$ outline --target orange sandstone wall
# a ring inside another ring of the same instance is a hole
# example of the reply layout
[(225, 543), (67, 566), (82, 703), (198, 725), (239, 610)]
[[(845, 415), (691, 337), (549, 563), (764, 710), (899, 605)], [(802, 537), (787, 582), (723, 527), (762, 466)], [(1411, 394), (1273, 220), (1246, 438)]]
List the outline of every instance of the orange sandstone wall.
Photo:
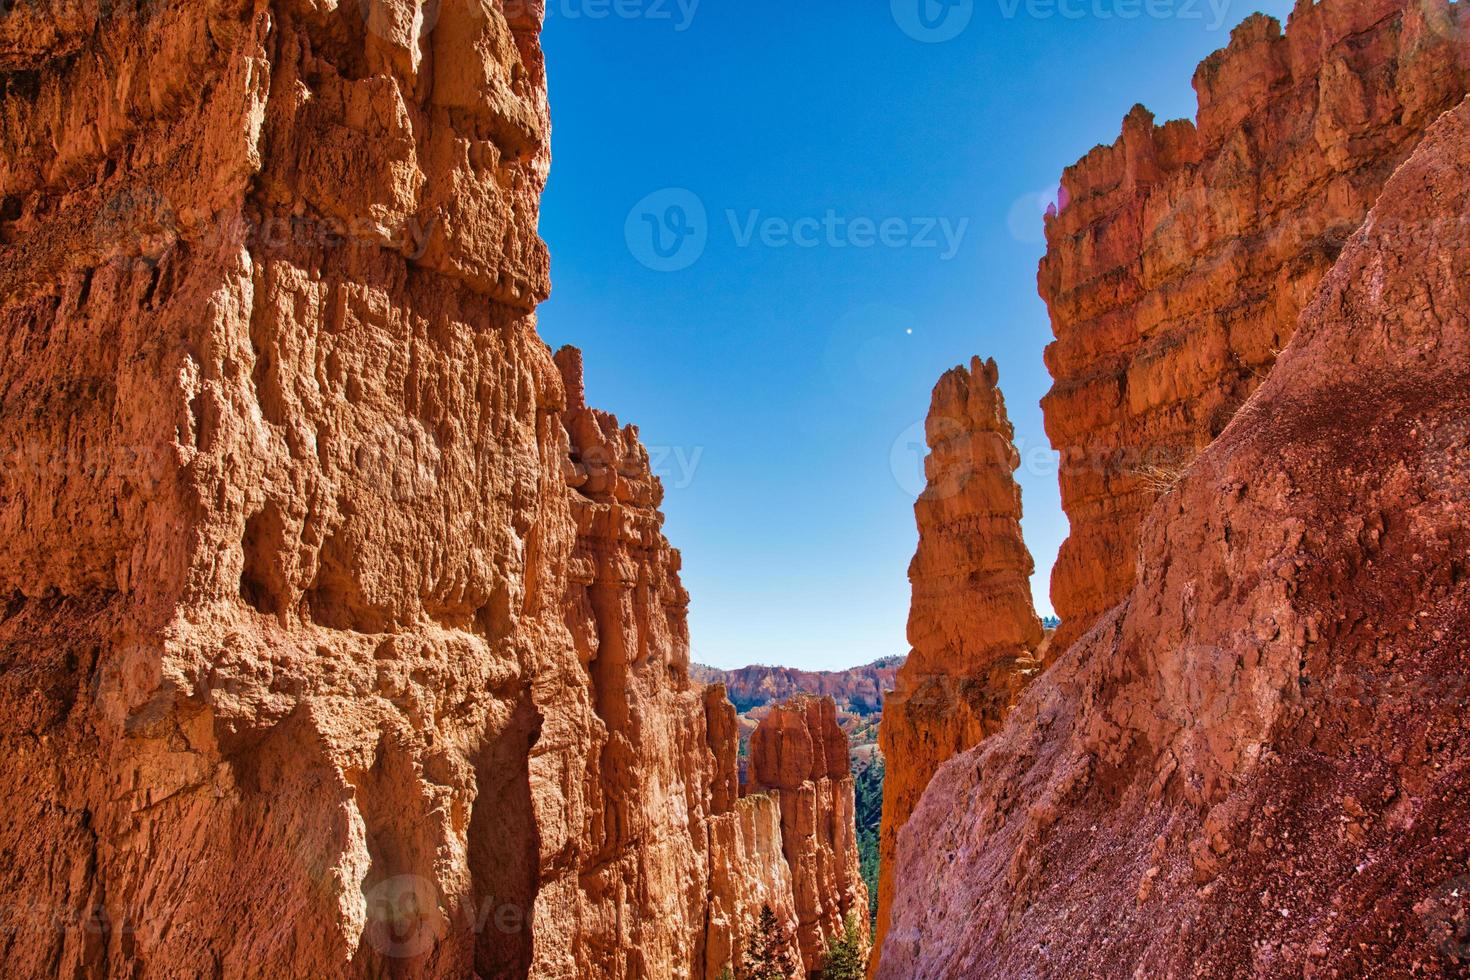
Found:
[(0, 947), (8, 975), (707, 977), (718, 973), (764, 898), (796, 917), (776, 808), (735, 800), (732, 709), (691, 682), (680, 561), (661, 534), (660, 488), (634, 430), (584, 405), (577, 352), (553, 356), (535, 333), (534, 307), (549, 291), (547, 253), (535, 230), (549, 159), (545, 78), (535, 6), (476, 0), (246, 0), (90, 5), (36, 0), (0, 16), (0, 545), (0, 851)]
[(1046, 221), (1048, 249), (1038, 276), (1057, 338), (1045, 355), (1055, 384), (1043, 402), (1049, 437), (1062, 454), (1061, 494), (1072, 528), (1054, 570), (1051, 595), (1062, 625), (1050, 649), (1058, 657), (1128, 592), (1135, 580), (1139, 523), (1151, 504), (1225, 427), (1289, 342), (1301, 311), (1389, 179), (1439, 114), (1457, 104), (1470, 86), (1462, 12), (1444, 0), (1325, 0), (1315, 5), (1304, 0), (1294, 10), (1284, 36), (1274, 19), (1255, 15), (1234, 30), (1229, 46), (1206, 60), (1195, 74), (1199, 118), (1157, 126), (1141, 106), (1128, 115), (1117, 143), (1095, 149), (1063, 175), (1060, 211)]
[(927, 486), (915, 506), (920, 542), (908, 574), (914, 591), (907, 632), (913, 651), (899, 672), (895, 691), (886, 699), (879, 737), (886, 765), (884, 789), (877, 940), (881, 946), (894, 887), (893, 867), (898, 835), (938, 767), (996, 730), (1027, 680), (1038, 672), (1043, 630), (1032, 604), (1029, 579), (1035, 568), (1022, 538), (1020, 490), (1013, 477), (1019, 461), (994, 362), (974, 359), (968, 369), (959, 366), (942, 377), (934, 391), (925, 431), (931, 452), (926, 462)]
[(892, 920), (879, 977), (1462, 977), (1470, 967), (1470, 686), (1470, 597), (1464, 585), (1470, 522), (1470, 238), (1465, 234), (1470, 207), (1470, 101), (1433, 123), (1307, 305), (1292, 339), (1268, 378), (1220, 436), (1149, 513), (1142, 530), (1138, 578), (1124, 600), (1029, 687), (999, 734), (939, 770), (901, 837)]
[[(841, 936), (849, 916), (867, 938), (868, 891), (861, 875), (856, 838), (854, 782), (851, 772), (847, 737), (838, 724), (833, 699), (799, 695), (771, 709), (750, 738), (750, 793), (773, 797), (779, 808), (783, 849), (791, 874), (796, 922), (794, 936), (806, 971), (814, 972), (822, 967), (828, 942)], [(762, 798), (750, 795), (741, 804)]]

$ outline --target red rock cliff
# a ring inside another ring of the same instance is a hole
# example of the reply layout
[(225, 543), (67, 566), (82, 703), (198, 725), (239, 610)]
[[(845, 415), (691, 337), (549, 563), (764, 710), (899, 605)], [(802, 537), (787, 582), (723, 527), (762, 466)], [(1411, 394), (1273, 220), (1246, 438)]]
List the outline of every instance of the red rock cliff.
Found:
[(901, 837), (892, 924), (879, 970), (884, 977), (1143, 976), (1461, 976), (1470, 966), (1470, 730), (1466, 718), (1470, 601), (1463, 583), (1470, 519), (1470, 322), (1467, 170), (1470, 166), (1469, 102), (1435, 122), (1321, 283), (1272, 373), (1220, 436), (1151, 509), (1142, 530), (1138, 578), (1117, 607), (1027, 690), (999, 735), (940, 769)]
[(534, 229), (548, 165), (548, 121), (537, 8), (482, 0), (205, 0), (188, 4), (18, 3), (0, 17), (0, 453), (0, 770), (4, 956), (7, 975), (696, 977), (716, 975), (764, 898), (796, 919), (775, 806), (735, 801), (730, 705), (692, 685), (678, 556), (661, 536), (660, 489), (634, 431), (585, 406), (576, 352), (553, 356), (536, 335), (533, 310), (549, 289), (547, 253)]
[(867, 931), (868, 892), (861, 875), (856, 838), (854, 788), (846, 736), (837, 723), (835, 705), (830, 697), (819, 698), (801, 695), (773, 708), (753, 734), (750, 746), (750, 792), (770, 795), (779, 805), (784, 853), (791, 873), (797, 921), (795, 936), (806, 971), (816, 971), (822, 966), (828, 942), (842, 936), (846, 919), (851, 916), (865, 936)]
[(1257, 14), (1234, 30), (1229, 47), (1206, 60), (1195, 74), (1199, 119), (1157, 126), (1141, 106), (1128, 116), (1118, 142), (1092, 151), (1063, 176), (1060, 213), (1046, 222), (1048, 248), (1038, 279), (1057, 336), (1046, 355), (1055, 384), (1043, 403), (1051, 443), (1063, 453), (1060, 492), (1072, 528), (1054, 569), (1051, 598), (1063, 623), (1049, 651), (1057, 657), (1127, 593), (1134, 582), (1139, 522), (1152, 504), (1199, 452), (1218, 436), (1291, 339), (1298, 315), (1395, 170), (1438, 114), (1458, 103), (1469, 83), (1461, 11), (1442, 0), (1325, 0), (1315, 5), (1302, 0), (1284, 36), (1273, 19)]
[(892, 871), (898, 835), (938, 766), (995, 732), (1027, 680), (1037, 672), (1043, 630), (1032, 604), (1029, 579), (1035, 567), (1021, 535), (1021, 492), (1012, 475), (1020, 464), (993, 361), (974, 359), (968, 369), (959, 367), (946, 374), (935, 388), (925, 430), (931, 453), (926, 462), (927, 486), (915, 506), (920, 542), (909, 571), (913, 594), (907, 633), (913, 650), (898, 674), (896, 690), (886, 700), (879, 737), (886, 764), (881, 838), (878, 941), (884, 936), (894, 883)]

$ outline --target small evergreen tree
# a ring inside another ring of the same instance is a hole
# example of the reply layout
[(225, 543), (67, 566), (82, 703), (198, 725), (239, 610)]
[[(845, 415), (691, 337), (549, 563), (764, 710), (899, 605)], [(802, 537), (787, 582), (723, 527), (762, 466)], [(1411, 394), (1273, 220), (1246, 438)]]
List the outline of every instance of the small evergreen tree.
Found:
[(763, 904), (756, 933), (746, 943), (743, 968), (744, 980), (791, 980), (797, 970), (788, 936), (768, 904)]
[(866, 958), (864, 954), (863, 943), (854, 916), (850, 915), (845, 920), (843, 934), (829, 941), (826, 957), (821, 973), (822, 980), (862, 980), (866, 974)]

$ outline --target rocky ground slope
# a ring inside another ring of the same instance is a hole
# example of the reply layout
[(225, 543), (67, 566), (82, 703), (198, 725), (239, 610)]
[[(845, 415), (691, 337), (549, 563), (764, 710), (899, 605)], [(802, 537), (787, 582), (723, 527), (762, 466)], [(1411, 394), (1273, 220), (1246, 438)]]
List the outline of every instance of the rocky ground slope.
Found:
[[(1025, 693), (1000, 734), (941, 768), (901, 837), (893, 921), (878, 973), (885, 977), (1142, 976), (1463, 976), (1470, 965), (1470, 729), (1466, 723), (1470, 597), (1464, 582), (1470, 530), (1470, 245), (1464, 229), (1470, 210), (1470, 103), (1435, 121), (1307, 304), (1293, 338), (1258, 391), (1150, 512), (1142, 530), (1137, 580), (1118, 604)], [(1354, 74), (1333, 68), (1321, 92), (1354, 91)], [(1294, 43), (1318, 50), (1324, 36), (1305, 30)], [(1341, 4), (1297, 11), (1309, 24)], [(1352, 49), (1372, 50), (1374, 33), (1360, 30)], [(1409, 60), (1395, 77), (1415, 77)]]

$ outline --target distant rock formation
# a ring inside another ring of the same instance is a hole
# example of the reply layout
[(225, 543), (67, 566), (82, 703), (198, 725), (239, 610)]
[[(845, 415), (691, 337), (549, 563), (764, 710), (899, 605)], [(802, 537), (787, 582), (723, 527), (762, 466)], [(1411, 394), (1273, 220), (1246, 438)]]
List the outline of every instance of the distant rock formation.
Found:
[(1047, 431), (1062, 456), (1060, 486), (1071, 529), (1053, 572), (1052, 599), (1062, 623), (1049, 653), (1058, 656), (1129, 593), (1135, 578), (1139, 524), (1154, 502), (1223, 430), (1290, 341), (1301, 312), (1391, 176), (1438, 114), (1455, 106), (1467, 90), (1464, 13), (1444, 0), (1306, 0), (1297, 4), (1284, 37), (1276, 20), (1257, 14), (1234, 29), (1229, 47), (1209, 57), (1195, 73), (1199, 118), (1158, 125), (1141, 106), (1128, 115), (1119, 141), (1092, 151), (1063, 175), (1060, 210), (1046, 221), (1047, 251), (1038, 276), (1056, 337), (1045, 358), (1056, 383), (1043, 402)]
[(1038, 672), (1044, 632), (1032, 604), (1029, 580), (1035, 566), (1022, 538), (1020, 490), (1013, 476), (1020, 463), (994, 362), (975, 359), (968, 368), (958, 367), (943, 376), (935, 388), (925, 430), (931, 451), (926, 463), (927, 487), (914, 506), (920, 541), (908, 574), (914, 591), (907, 632), (913, 649), (884, 708), (879, 740), (887, 769), (884, 786), (877, 938), (880, 944), (886, 927), (898, 835), (938, 766), (997, 730), (1025, 683)]
[(722, 670), (698, 664), (691, 664), (691, 678), (700, 683), (725, 685), (728, 695), (740, 713), (745, 713), (755, 708), (784, 701), (799, 694), (832, 697), (839, 712), (848, 712), (859, 717), (879, 714), (885, 693), (892, 690), (895, 677), (905, 658), (894, 655), (869, 664), (840, 671), (806, 671), (780, 666), (754, 665), (732, 670)]
[(1027, 688), (998, 734), (939, 769), (900, 836), (890, 923), (877, 975), (895, 978), (1054, 976), (1462, 976), (1470, 966), (1470, 728), (1466, 721), (1470, 602), (1464, 584), (1470, 517), (1470, 248), (1466, 234), (1470, 161), (1470, 32), (1458, 6), (1362, 0), (1298, 4), (1285, 37), (1269, 18), (1250, 18), (1196, 76), (1201, 119), (1154, 128), (1135, 112), (1116, 146), (1097, 149), (1067, 175), (1041, 278), (1059, 336), (1048, 357), (1059, 382), (1045, 404), (1054, 441), (1083, 453), (1067, 460), (1062, 489), (1074, 532), (1053, 584), (1062, 626), (1047, 672)]
[(842, 935), (846, 918), (852, 917), (865, 939), (868, 931), (868, 892), (861, 875), (854, 821), (854, 788), (846, 736), (838, 725), (832, 698), (801, 695), (773, 708), (761, 722), (751, 740), (750, 794), (767, 794), (779, 803), (784, 853), (791, 873), (797, 921), (795, 934), (805, 968), (809, 972), (821, 969), (828, 943)]

